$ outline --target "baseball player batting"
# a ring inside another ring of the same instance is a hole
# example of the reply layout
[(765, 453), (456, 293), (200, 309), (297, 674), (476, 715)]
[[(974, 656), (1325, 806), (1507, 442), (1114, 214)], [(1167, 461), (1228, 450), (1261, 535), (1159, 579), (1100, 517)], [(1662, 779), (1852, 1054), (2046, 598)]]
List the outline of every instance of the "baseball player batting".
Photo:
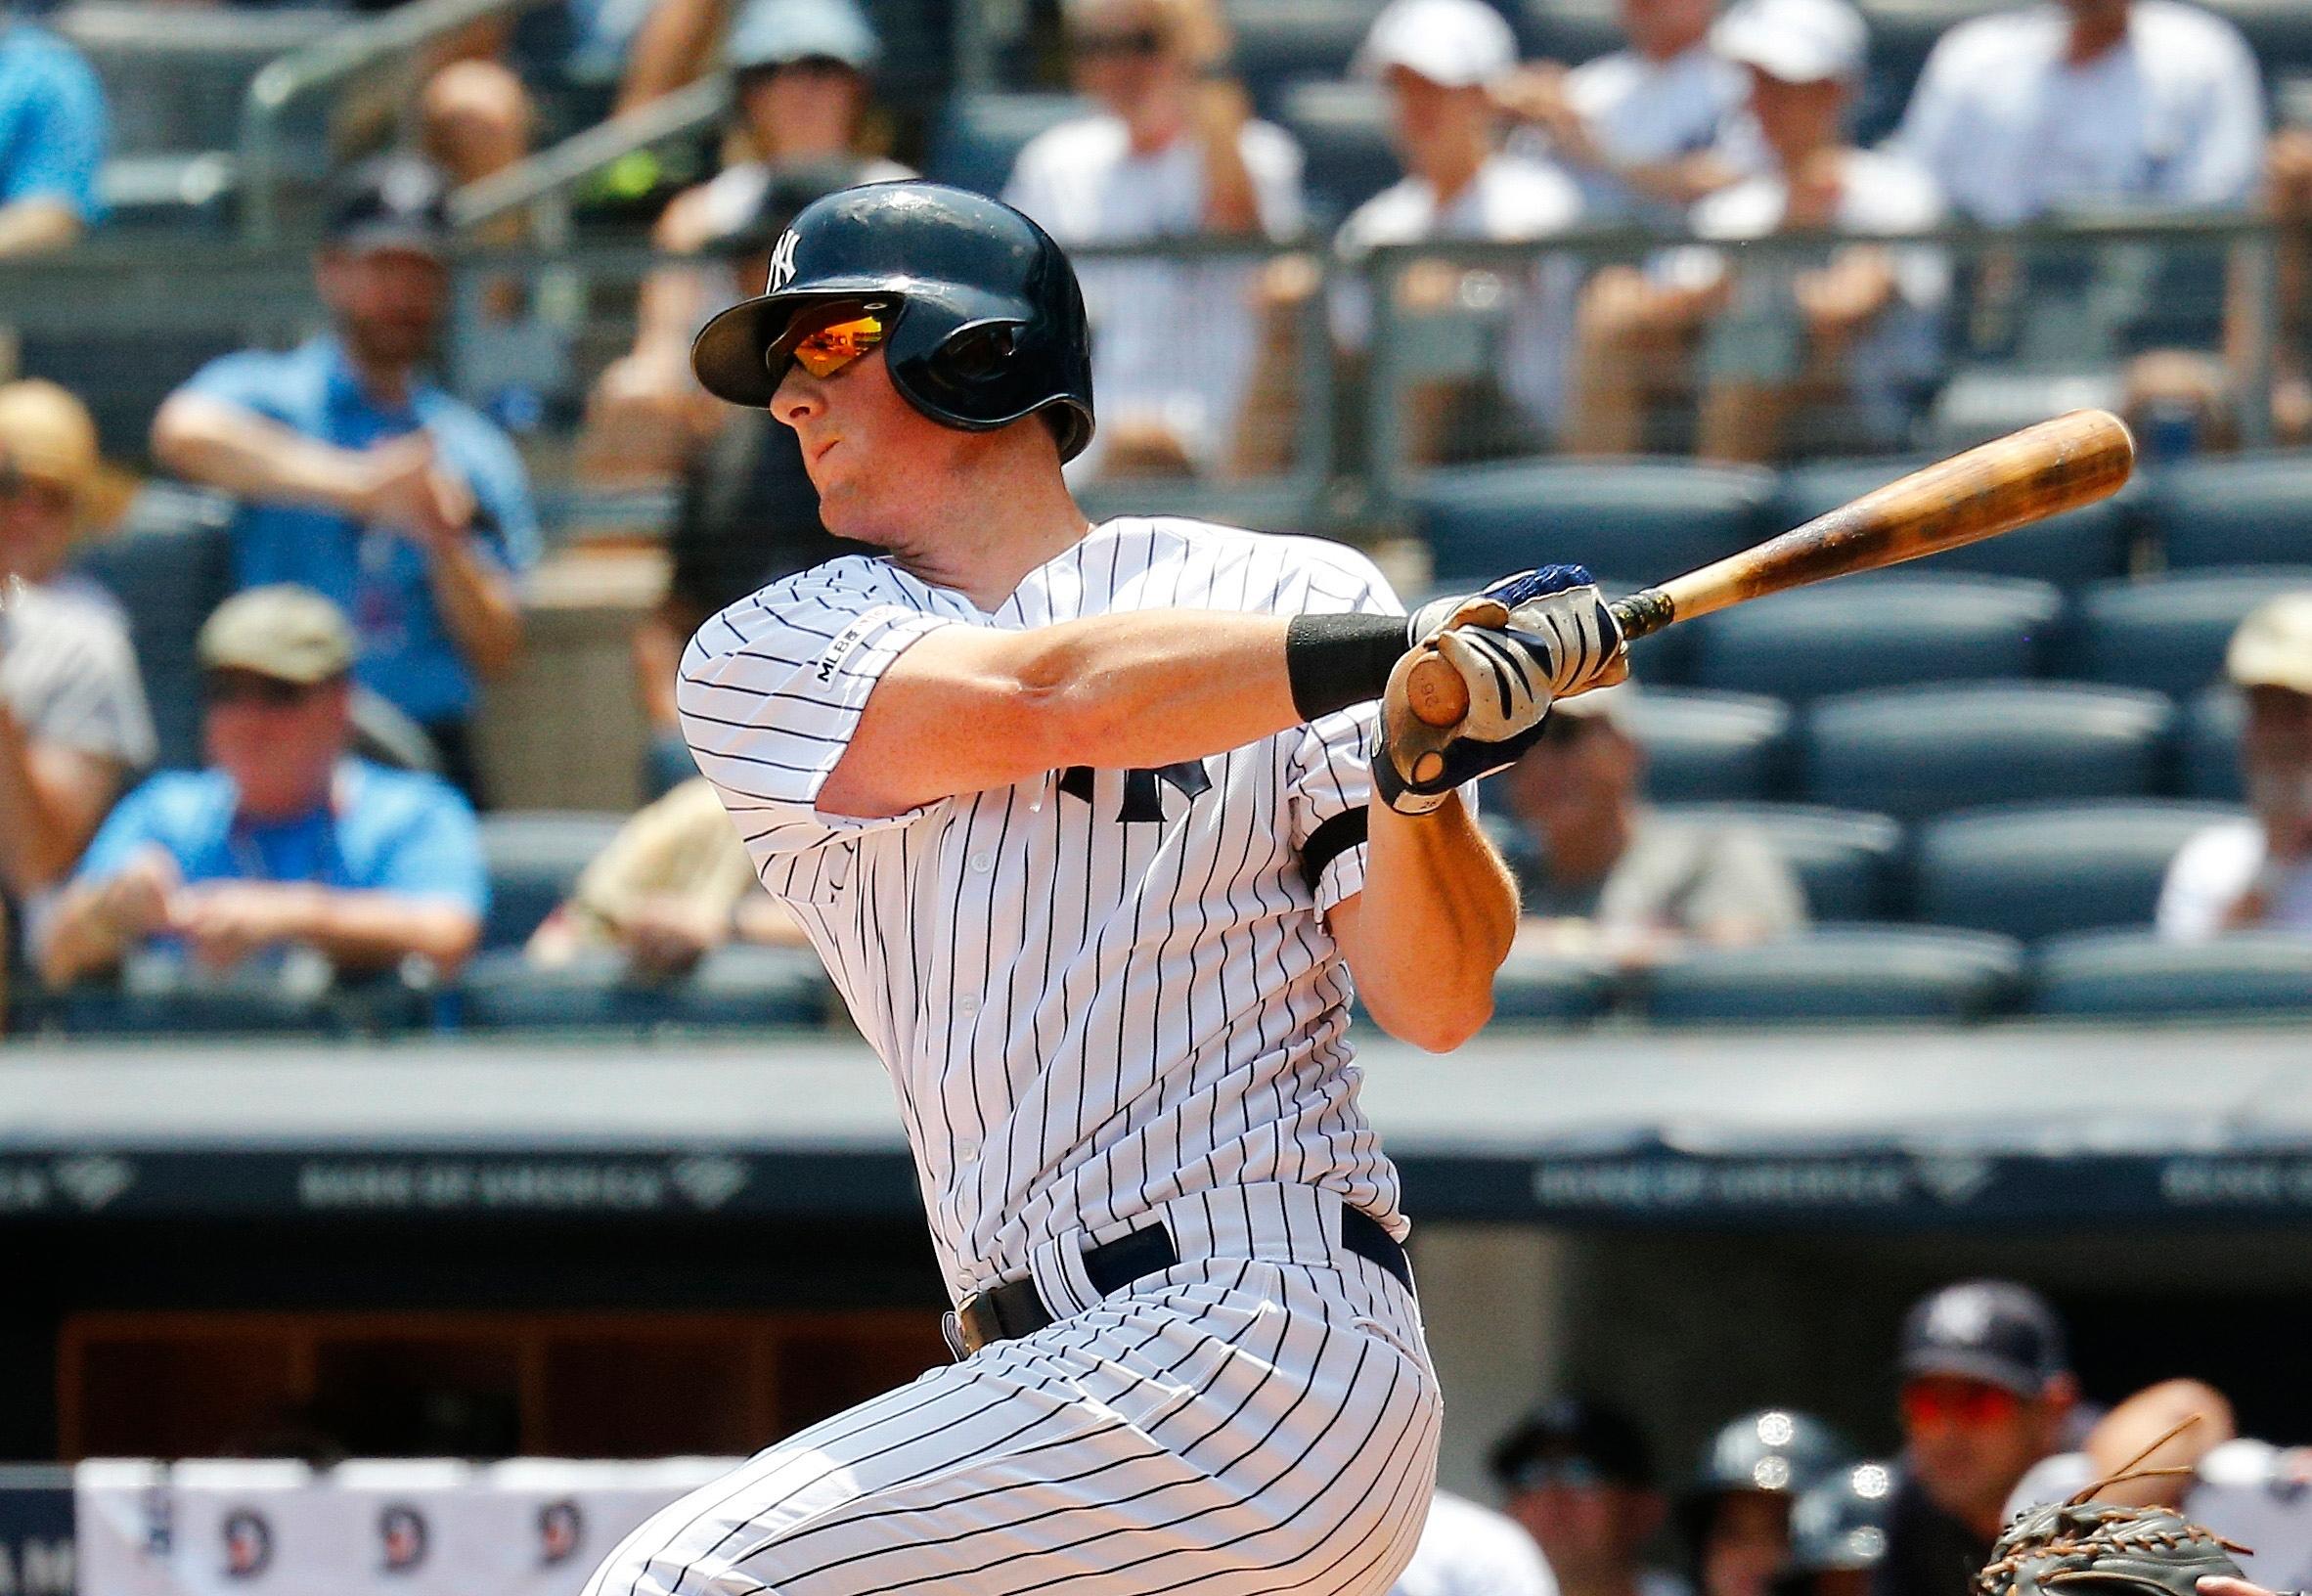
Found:
[[(692, 350), (704, 386), (795, 428), (830, 530), (878, 548), (770, 586), (707, 623), (682, 661), (679, 700), (689, 744), (740, 827), (765, 885), (794, 910), (892, 1079), (949, 1292), (955, 1363), (787, 1440), (645, 1523), (593, 1577), (589, 1596), (848, 1596), (867, 1592), (1380, 1596), (1412, 1554), (1432, 1488), (1440, 1406), (1404, 1251), (1398, 1178), (1360, 1111), (1348, 1033), (1352, 979), (1381, 1025), (1425, 1048), (1452, 1047), (1484, 1022), (1517, 918), (1513, 885), (1457, 792), (1530, 745), (1553, 697), (1622, 674), (1622, 641), (1594, 587), (1572, 567), (1525, 576), (1407, 618), (1374, 565), (1346, 547), (1170, 517), (1086, 522), (1061, 475), (1094, 428), (1085, 314), (1073, 268), (1045, 233), (1003, 204), (935, 184), (894, 183), (839, 192), (805, 208), (774, 250), (768, 293), (718, 316)], [(1463, 675), (1472, 707), (1453, 727), (1429, 727), (1403, 701), (1411, 664), (1434, 655)]]

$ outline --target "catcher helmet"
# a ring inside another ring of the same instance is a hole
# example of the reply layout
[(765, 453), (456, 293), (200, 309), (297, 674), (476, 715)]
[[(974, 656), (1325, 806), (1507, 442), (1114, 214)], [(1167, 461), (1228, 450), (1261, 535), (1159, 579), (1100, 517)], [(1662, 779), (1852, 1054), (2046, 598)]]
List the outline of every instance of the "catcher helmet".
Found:
[(911, 181), (867, 185), (834, 193), (804, 207), (773, 249), (767, 292), (714, 317), (693, 342), (692, 367), (706, 390), (736, 405), (767, 407), (786, 373), (788, 358), (775, 346), (798, 312), (818, 305), (883, 305), (886, 367), (894, 386), (916, 410), (942, 425), (987, 431), (1048, 411), (1063, 462), (1082, 452), (1093, 430), (1089, 333), (1082, 294), (1073, 269), (1055, 242), (1029, 218), (999, 201), (947, 186)]

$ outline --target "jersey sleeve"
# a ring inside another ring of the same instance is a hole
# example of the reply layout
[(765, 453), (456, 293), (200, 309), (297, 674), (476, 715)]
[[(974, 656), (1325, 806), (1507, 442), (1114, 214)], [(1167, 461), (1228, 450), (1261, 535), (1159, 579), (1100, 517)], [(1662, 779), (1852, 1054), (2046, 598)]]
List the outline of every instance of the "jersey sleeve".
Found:
[[(1290, 745), (1286, 785), (1291, 839), (1321, 913), (1361, 890), (1367, 864), (1366, 820), (1371, 795), (1371, 763), (1380, 738), (1380, 705), (1368, 703), (1331, 714), (1301, 728)], [(1405, 611), (1385, 577), (1363, 557), (1344, 550), (1340, 557), (1312, 575), (1302, 608), (1307, 613), (1349, 612), (1400, 615)]]
[(759, 867), (840, 835), (908, 822), (926, 813), (921, 807), (890, 818), (867, 819), (824, 813), (816, 804), (825, 781), (843, 755), (870, 693), (883, 675), (908, 647), (934, 629), (957, 623), (915, 609), (867, 576), (824, 567), (773, 585), (718, 614), (692, 640), (681, 667), (676, 699), (685, 736), (702, 772), (716, 786)]

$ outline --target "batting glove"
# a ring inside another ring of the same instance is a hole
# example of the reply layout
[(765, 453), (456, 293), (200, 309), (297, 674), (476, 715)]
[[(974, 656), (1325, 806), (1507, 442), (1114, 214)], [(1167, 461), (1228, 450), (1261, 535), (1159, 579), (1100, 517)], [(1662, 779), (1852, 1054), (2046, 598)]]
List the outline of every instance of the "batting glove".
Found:
[(1534, 641), (1545, 650), (1551, 696), (1564, 697), (1620, 680), (1626, 674), (1625, 647), (1619, 626), (1588, 571), (1580, 565), (1550, 565), (1499, 579), (1474, 595), (1439, 598), (1421, 606), (1408, 620), (1408, 643), (1416, 648), (1453, 628), (1473, 626), (1510, 631)]
[[(1437, 634), (1427, 645), (1407, 652), (1393, 671), (1383, 702), (1383, 742), (1373, 768), (1375, 790), (1392, 809), (1413, 816), (1434, 811), (1460, 785), (1510, 767), (1537, 738), (1551, 702), (1552, 648), (1540, 639), (1526, 633), (1459, 624)], [(1406, 694), (1414, 664), (1433, 653), (1453, 666), (1467, 687), (1469, 707), (1459, 724), (1444, 728), (1431, 727), (1413, 714)]]

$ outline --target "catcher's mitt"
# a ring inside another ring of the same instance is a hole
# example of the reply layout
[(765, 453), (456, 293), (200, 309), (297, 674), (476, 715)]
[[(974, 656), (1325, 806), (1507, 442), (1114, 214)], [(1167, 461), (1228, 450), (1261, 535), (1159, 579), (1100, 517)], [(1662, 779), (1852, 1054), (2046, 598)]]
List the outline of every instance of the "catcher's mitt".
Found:
[[(2230, 1553), (2248, 1551), (2166, 1506), (2139, 1507), (2090, 1499), (2095, 1493), (2126, 1481), (2159, 1475), (2190, 1475), (2190, 1469), (2145, 1469), (2101, 1480), (2067, 1501), (2032, 1508), (2018, 1514), (1998, 1538), (1990, 1561), (1976, 1578), (1977, 1596), (2197, 1596), (2197, 1580), (2207, 1575), (2243, 1576)], [(2193, 1422), (2189, 1419), (2136, 1458), (2138, 1464)]]

